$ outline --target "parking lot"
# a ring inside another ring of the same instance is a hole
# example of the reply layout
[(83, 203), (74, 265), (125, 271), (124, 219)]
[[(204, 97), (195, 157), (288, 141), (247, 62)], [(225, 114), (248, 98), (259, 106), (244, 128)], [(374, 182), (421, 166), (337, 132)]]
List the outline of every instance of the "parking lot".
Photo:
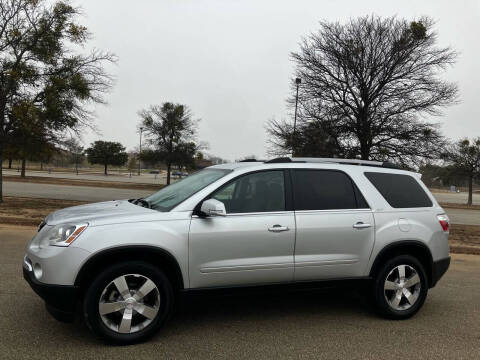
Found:
[(21, 265), (25, 244), (34, 233), (35, 229), (0, 225), (0, 302), (0, 326), (2, 333), (0, 340), (1, 359), (29, 358), (34, 359), (130, 359), (182, 359), (217, 358), (221, 359), (300, 358), (331, 359), (338, 358), (361, 359), (418, 359), (478, 359), (480, 347), (480, 256), (454, 255), (451, 268), (435, 288), (430, 291), (426, 304), (417, 316), (407, 321), (387, 321), (370, 312), (361, 297), (346, 291), (280, 293), (222, 298), (186, 298), (167, 327), (146, 343), (125, 347), (108, 346), (93, 338), (82, 322), (67, 324), (56, 322), (46, 311), (41, 300), (33, 292), (22, 278)]

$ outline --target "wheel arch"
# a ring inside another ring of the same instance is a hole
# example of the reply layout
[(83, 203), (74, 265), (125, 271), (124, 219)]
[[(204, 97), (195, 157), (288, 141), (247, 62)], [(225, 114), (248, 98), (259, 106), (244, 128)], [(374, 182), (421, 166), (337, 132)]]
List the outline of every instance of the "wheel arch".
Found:
[(133, 246), (122, 246), (106, 249), (90, 257), (82, 266), (75, 279), (75, 286), (78, 286), (82, 292), (85, 292), (87, 285), (95, 275), (107, 267), (120, 262), (138, 260), (147, 262), (163, 270), (171, 282), (174, 290), (179, 291), (184, 289), (184, 283), (181, 269), (175, 257), (168, 251), (158, 247), (145, 245), (135, 245)]
[(415, 240), (405, 240), (401, 241), (395, 242), (384, 247), (377, 255), (370, 269), (369, 277), (374, 277), (380, 266), (382, 264), (389, 259), (395, 256), (402, 255), (410, 255), (416, 258), (424, 265), (428, 280), (429, 287), (433, 286), (433, 258), (430, 250), (423, 242)]

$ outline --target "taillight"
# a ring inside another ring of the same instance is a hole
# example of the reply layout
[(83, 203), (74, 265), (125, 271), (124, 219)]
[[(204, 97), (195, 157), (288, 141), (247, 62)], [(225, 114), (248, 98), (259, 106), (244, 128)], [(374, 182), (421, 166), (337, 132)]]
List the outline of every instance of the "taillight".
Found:
[(443, 231), (448, 232), (449, 230), (449, 219), (447, 215), (443, 214), (441, 215), (437, 215), (437, 218), (443, 230)]

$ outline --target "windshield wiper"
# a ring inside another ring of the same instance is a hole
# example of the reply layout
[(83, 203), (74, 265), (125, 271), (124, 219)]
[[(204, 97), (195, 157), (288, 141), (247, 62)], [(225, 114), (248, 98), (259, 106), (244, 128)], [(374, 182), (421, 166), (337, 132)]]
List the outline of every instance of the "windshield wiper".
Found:
[(137, 198), (139, 199), (134, 199), (132, 202), (133, 204), (143, 206), (141, 207), (151, 208), (151, 206), (149, 202), (145, 199), (143, 198)]

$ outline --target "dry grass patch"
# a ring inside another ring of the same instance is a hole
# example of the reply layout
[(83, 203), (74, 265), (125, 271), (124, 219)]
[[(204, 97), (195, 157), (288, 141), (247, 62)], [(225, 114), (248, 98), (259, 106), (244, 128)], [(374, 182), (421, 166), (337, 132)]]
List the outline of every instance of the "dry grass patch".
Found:
[(458, 253), (473, 254), (480, 255), (480, 226), (475, 225), (452, 224), (450, 230), (450, 235), (449, 239), (451, 252), (454, 253)]
[(81, 201), (63, 200), (36, 198), (8, 197), (4, 197), (4, 202), (0, 204), (0, 223), (7, 224), (29, 226), (36, 226), (50, 213), (62, 208), (85, 204), (86, 202)]

